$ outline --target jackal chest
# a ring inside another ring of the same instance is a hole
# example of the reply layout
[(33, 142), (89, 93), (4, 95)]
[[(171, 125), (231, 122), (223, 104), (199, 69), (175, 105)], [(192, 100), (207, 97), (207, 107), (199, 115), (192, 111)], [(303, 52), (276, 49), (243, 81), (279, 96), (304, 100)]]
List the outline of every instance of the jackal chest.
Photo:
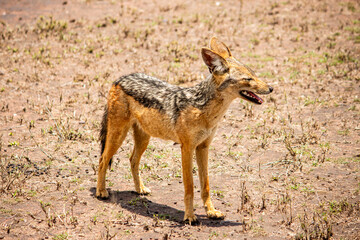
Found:
[(205, 128), (203, 129), (199, 129), (199, 130), (194, 132), (194, 145), (196, 146), (200, 144), (206, 140), (210, 137), (212, 137), (216, 129), (216, 126), (210, 129)]
[(212, 118), (215, 116), (210, 116), (205, 112), (195, 108), (188, 108), (181, 114), (175, 126), (175, 130), (178, 136), (181, 141), (190, 141), (192, 145), (196, 146), (204, 141), (210, 137), (212, 137), (217, 127), (218, 120)]

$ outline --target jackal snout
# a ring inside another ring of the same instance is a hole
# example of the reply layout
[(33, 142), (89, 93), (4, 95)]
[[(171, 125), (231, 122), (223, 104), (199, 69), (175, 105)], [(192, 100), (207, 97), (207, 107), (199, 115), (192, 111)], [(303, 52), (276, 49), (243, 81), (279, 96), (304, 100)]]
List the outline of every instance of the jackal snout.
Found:
[(268, 85), (267, 85), (265, 89), (266, 90), (259, 90), (255, 92), (258, 94), (265, 94), (263, 95), (270, 94), (272, 91), (273, 93), (273, 87), (272, 87)]
[(250, 89), (244, 89), (247, 90), (254, 91), (255, 93), (260, 94), (271, 94), (269, 93), (273, 92), (273, 87), (269, 85), (263, 81), (259, 79), (255, 76), (253, 77), (251, 77), (250, 84)]
[(273, 87), (269, 86), (269, 93), (273, 92)]
[(254, 77), (253, 77), (246, 79), (246, 78), (239, 81), (239, 89), (240, 87), (239, 93), (240, 97), (248, 101), (252, 102), (256, 104), (261, 104), (264, 102), (262, 98), (257, 95), (258, 94), (269, 94), (273, 91), (273, 87), (270, 86), (264, 82)]

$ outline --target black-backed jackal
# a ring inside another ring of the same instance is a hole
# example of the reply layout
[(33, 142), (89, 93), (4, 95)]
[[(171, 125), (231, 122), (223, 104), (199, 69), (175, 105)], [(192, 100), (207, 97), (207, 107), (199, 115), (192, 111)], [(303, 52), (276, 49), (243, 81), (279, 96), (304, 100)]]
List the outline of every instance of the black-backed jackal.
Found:
[(134, 147), (130, 160), (132, 174), (136, 191), (140, 194), (149, 194), (150, 190), (142, 182), (139, 172), (139, 165), (140, 159), (147, 147), (151, 136), (173, 141), (181, 145), (182, 163), (182, 174), (185, 192), (185, 211), (184, 220), (190, 223), (197, 221), (193, 208), (193, 155), (195, 151), (201, 187), (201, 195), (208, 218), (223, 219), (225, 215), (214, 208), (210, 198), (208, 170), (208, 150), (217, 128), (219, 122), (233, 100), (239, 97), (260, 105), (263, 101), (257, 94), (270, 94), (274, 89), (256, 77), (254, 72), (248, 67), (235, 59), (226, 45), (213, 37), (210, 42), (210, 48), (202, 48), (201, 52), (203, 60), (208, 67), (211, 74), (205, 80), (194, 86), (188, 88), (172, 85), (145, 74), (137, 73), (124, 76), (115, 81), (110, 89), (106, 109), (104, 114), (100, 136), (102, 153), (99, 163), (96, 196), (102, 198), (108, 198), (108, 193), (105, 187), (105, 180), (106, 170), (113, 156), (121, 145), (126, 136), (129, 129), (133, 128)]

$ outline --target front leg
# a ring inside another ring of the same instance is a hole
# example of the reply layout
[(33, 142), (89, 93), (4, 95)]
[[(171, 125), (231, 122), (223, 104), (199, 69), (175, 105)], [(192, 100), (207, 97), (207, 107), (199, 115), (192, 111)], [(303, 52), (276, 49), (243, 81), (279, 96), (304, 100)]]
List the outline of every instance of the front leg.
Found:
[(184, 188), (185, 192), (184, 196), (185, 210), (184, 221), (188, 221), (189, 223), (190, 224), (198, 222), (198, 221), (194, 213), (194, 209), (193, 204), (194, 193), (193, 188), (194, 188), (193, 181), (193, 176), (192, 172), (193, 164), (192, 165), (193, 160), (193, 156), (194, 148), (188, 144), (182, 144), (181, 148), (182, 158), (182, 169)]
[(196, 147), (196, 158), (198, 166), (199, 172), (199, 176), (201, 187), (201, 195), (207, 214), (208, 218), (215, 219), (224, 219), (224, 216), (225, 217), (223, 213), (215, 209), (212, 203), (210, 196), (209, 178), (208, 175), (208, 152), (209, 146), (212, 140), (212, 136), (207, 139), (202, 143)]

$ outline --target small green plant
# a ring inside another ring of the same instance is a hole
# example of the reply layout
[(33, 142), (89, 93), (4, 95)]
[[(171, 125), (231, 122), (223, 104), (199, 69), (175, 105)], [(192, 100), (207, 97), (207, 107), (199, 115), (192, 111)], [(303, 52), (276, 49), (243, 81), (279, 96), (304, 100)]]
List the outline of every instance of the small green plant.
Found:
[(314, 193), (314, 190), (306, 186), (302, 188), (301, 191), (305, 193), (310, 194)]
[(18, 48), (8, 46), (7, 48), (8, 50), (9, 51), (13, 53), (14, 53), (18, 52)]
[(320, 57), (318, 61), (320, 63), (324, 63), (328, 62), (329, 57), (330, 57), (328, 53), (325, 52), (323, 55), (323, 56)]
[(224, 198), (224, 194), (223, 191), (218, 190), (214, 190), (212, 191), (214, 195), (220, 198)]
[(71, 179), (71, 181), (69, 182), (74, 183), (79, 183), (80, 179), (75, 177), (76, 178)]
[(329, 201), (328, 204), (329, 209), (331, 213), (338, 214), (336, 213), (341, 213), (353, 206), (345, 199), (343, 199), (339, 201), (340, 202), (333, 200), (335, 201)]
[(347, 2), (347, 9), (352, 12), (355, 12), (356, 10), (355, 6), (354, 5), (352, 2)]
[(257, 44), (258, 46), (260, 42), (261, 41), (256, 38), (254, 38), (250, 40), (256, 47)]
[(332, 49), (334, 49), (336, 45), (336, 43), (335, 42), (331, 42), (327, 44), (327, 48)]
[(168, 214), (153, 214), (153, 216), (156, 220), (160, 220), (163, 221), (169, 219), (170, 219), (170, 215)]
[(140, 197), (136, 197), (136, 198), (131, 199), (128, 203), (133, 206), (136, 205), (137, 205), (138, 202), (142, 200), (141, 199)]
[(37, 195), (37, 192), (34, 190), (29, 190), (28, 192), (28, 196), (29, 196), (33, 197)]
[(40, 16), (36, 24), (36, 31), (39, 33), (60, 33), (67, 29), (67, 23), (64, 21), (58, 21), (54, 19), (53, 18), (52, 16), (48, 17)]
[(140, 165), (140, 170), (151, 170), (151, 166), (146, 163), (144, 163), (141, 167)]
[(268, 78), (275, 78), (275, 75), (271, 72), (261, 72), (259, 75), (259, 77)]
[(13, 146), (19, 146), (20, 145), (18, 141), (12, 141), (14, 142), (9, 142), (8, 146), (10, 147)]
[(334, 56), (334, 57), (331, 63), (332, 66), (336, 66), (336, 65), (348, 62), (353, 62), (357, 61), (349, 54), (351, 53), (339, 52)]
[(297, 240), (318, 239), (327, 239), (325, 240), (331, 239), (332, 234), (333, 236), (332, 224), (326, 212), (318, 213), (320, 212), (313, 212), (311, 217), (310, 218), (306, 212), (301, 216), (299, 216), (300, 224), (302, 231), (302, 232), (296, 234), (295, 239)]
[(116, 215), (115, 218), (117, 219), (121, 219), (125, 216), (124, 215), (123, 211), (119, 211)]
[(49, 227), (53, 227), (56, 222), (57, 219), (53, 212), (54, 211), (50, 211), (51, 207), (51, 203), (46, 202), (40, 201), (39, 200), (40, 206), (45, 215), (46, 219), (46, 221)]
[(98, 221), (98, 217), (100, 216), (97, 212), (95, 215), (90, 218), (90, 222), (92, 222), (95, 226)]
[(214, 237), (218, 237), (219, 235), (216, 231), (212, 231), (209, 236), (209, 239), (212, 239)]
[(300, 72), (298, 70), (294, 70), (290, 75), (290, 79), (295, 79), (299, 76)]
[(349, 135), (350, 131), (351, 130), (347, 128), (343, 130), (339, 130), (338, 133), (340, 135), (345, 136)]
[(53, 240), (67, 240), (68, 238), (68, 234), (66, 233), (62, 233), (55, 235), (53, 238)]
[(277, 181), (275, 182), (279, 181), (280, 178), (279, 175), (275, 175), (273, 174), (271, 178), (271, 181)]

